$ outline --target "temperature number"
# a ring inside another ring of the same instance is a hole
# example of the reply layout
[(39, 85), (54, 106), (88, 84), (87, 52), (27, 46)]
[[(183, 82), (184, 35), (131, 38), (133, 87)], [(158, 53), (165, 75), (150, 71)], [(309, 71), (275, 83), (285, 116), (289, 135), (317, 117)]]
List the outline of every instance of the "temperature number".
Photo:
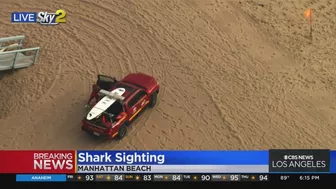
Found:
[(172, 178), (173, 181), (181, 181), (181, 175), (173, 175)]
[(123, 181), (123, 176), (121, 175), (115, 175), (114, 177), (114, 181)]
[(94, 175), (86, 175), (85, 178), (86, 181), (93, 181), (94, 179)]
[(284, 181), (289, 179), (291, 177), (287, 175), (282, 175), (279, 177), (281, 178), (279, 179)]
[(238, 181), (239, 179), (239, 175), (230, 175), (230, 181)]
[(259, 181), (268, 181), (268, 175), (260, 175), (259, 177)]
[(151, 175), (144, 175), (143, 178), (144, 181), (151, 181), (152, 180)]
[(202, 181), (210, 181), (210, 175), (202, 175), (201, 178)]

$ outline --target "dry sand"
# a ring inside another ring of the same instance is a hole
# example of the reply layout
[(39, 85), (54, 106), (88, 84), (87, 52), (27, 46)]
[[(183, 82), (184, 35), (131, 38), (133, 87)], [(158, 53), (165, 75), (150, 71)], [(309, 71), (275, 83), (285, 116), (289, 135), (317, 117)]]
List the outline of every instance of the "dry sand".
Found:
[[(332, 0), (245, 0), (237, 1), (213, 0), (89, 0), (67, 0), (60, 4), (49, 1), (29, 0), (22, 1), (2, 0), (0, 11), (0, 37), (25, 34), (27, 47), (41, 46), (38, 65), (6, 75), (0, 82), (0, 149), (258, 149), (281, 148), (336, 148), (336, 19), (336, 2)], [(120, 78), (131, 72), (142, 72), (155, 76), (162, 85), (159, 104), (155, 109), (147, 111), (132, 126), (126, 138), (120, 141), (109, 141), (91, 138), (81, 131), (79, 125), (84, 113), (84, 105), (90, 93), (91, 85), (95, 80), (97, 74), (107, 74)], [(53, 12), (60, 8), (67, 10), (67, 23), (56, 26), (42, 26), (35, 24), (10, 24), (10, 13), (14, 11), (46, 11)], [(303, 19), (303, 11), (309, 7), (313, 8), (314, 40), (309, 39), (309, 22)]]

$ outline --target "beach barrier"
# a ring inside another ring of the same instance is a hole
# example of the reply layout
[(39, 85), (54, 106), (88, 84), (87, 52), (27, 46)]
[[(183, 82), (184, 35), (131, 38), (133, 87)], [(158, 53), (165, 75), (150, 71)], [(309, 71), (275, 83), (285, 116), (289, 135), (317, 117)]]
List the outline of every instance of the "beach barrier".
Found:
[(40, 47), (28, 48), (22, 48), (24, 39), (25, 38), (24, 34), (19, 36), (15, 36), (3, 38), (0, 38), (0, 71), (23, 68), (28, 67), (36, 63)]

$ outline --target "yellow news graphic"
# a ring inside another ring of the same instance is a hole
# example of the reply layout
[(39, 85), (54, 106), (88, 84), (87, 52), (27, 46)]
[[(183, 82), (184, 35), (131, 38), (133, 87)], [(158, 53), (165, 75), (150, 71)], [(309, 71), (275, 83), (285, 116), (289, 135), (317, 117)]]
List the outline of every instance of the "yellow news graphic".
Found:
[(60, 23), (66, 23), (66, 11), (62, 9), (58, 9), (55, 13), (41, 12), (39, 12), (37, 16), (37, 21), (42, 25), (56, 25)]
[(56, 18), (56, 23), (66, 23), (66, 17), (65, 19), (66, 15), (66, 12), (64, 10), (60, 9), (56, 11), (56, 15), (58, 15)]

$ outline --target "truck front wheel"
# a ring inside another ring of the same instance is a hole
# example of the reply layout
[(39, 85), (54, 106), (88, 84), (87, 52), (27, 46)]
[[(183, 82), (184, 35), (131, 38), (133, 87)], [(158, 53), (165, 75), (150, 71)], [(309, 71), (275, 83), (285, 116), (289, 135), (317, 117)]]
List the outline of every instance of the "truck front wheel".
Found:
[(120, 140), (123, 138), (125, 137), (123, 136), (125, 136), (127, 132), (127, 128), (125, 124), (121, 125), (120, 127), (117, 135), (117, 139)]
[(150, 108), (154, 108), (157, 102), (157, 98), (158, 94), (156, 91), (155, 93), (153, 93), (150, 99), (149, 106)]

